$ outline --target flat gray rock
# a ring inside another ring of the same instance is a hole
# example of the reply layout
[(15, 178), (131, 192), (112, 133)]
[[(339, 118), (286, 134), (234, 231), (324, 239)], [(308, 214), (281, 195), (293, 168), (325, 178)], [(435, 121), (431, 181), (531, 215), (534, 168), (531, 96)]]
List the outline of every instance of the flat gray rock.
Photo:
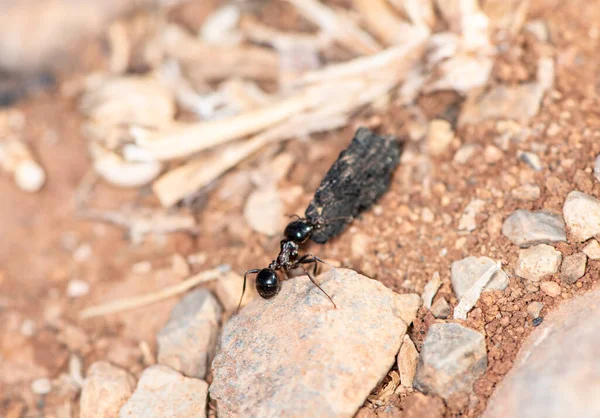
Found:
[(386, 376), (393, 365), (406, 331), (406, 324), (402, 318), (403, 310), (399, 304), (409, 299), (402, 298), (378, 282), (346, 269), (333, 269), (315, 278), (334, 300), (338, 308), (334, 309), (329, 300), (304, 276), (284, 281), (280, 292), (275, 298), (254, 300), (228, 322), (224, 329), (220, 349), (212, 365), (214, 377), (209, 396), (216, 402), (218, 417), (249, 416), (271, 417), (294, 416), (335, 417), (352, 417), (379, 381)]
[(207, 289), (198, 289), (186, 295), (181, 300), (174, 308), (166, 325), (158, 334), (158, 353), (157, 357), (158, 363), (167, 365), (189, 377), (204, 378), (207, 372), (216, 348), (222, 309), (213, 295)]
[(427, 394), (434, 394), (446, 399), (456, 393), (469, 393), (472, 389), (472, 385), (484, 372), (487, 366), (487, 356), (485, 340), (484, 336), (480, 333), (456, 323), (436, 323), (431, 326), (425, 339), (421, 351), (414, 384), (415, 388)]
[[(470, 256), (460, 260), (453, 262), (451, 268), (451, 280), (453, 289), (459, 301), (482, 275), (491, 267), (495, 264), (495, 261), (487, 257), (480, 257)], [(488, 284), (484, 287), (484, 291), (497, 290), (505, 290), (509, 283), (508, 275), (502, 270), (498, 270), (492, 277)]]
[(549, 243), (561, 241), (566, 241), (565, 223), (560, 215), (544, 211), (515, 210), (503, 223), (502, 232), (511, 242), (522, 247), (526, 247), (537, 244), (544, 243)]
[(572, 417), (600, 417), (600, 363), (598, 351), (600, 344), (600, 289), (596, 289), (565, 303), (560, 307), (546, 316), (544, 322), (530, 334), (520, 350), (512, 369), (504, 378), (495, 390), (488, 403), (483, 418), (528, 417), (561, 418)]

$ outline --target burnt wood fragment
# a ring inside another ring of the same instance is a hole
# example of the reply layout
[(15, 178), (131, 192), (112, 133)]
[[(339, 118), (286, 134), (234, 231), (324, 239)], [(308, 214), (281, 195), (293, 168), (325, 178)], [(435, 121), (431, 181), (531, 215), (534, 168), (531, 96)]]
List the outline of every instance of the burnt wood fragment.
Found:
[(311, 238), (314, 242), (323, 243), (341, 233), (356, 216), (373, 205), (388, 189), (391, 181), (392, 175), (398, 164), (403, 144), (393, 137), (381, 137), (364, 127), (358, 129), (349, 147), (341, 153), (323, 179), (305, 213), (307, 220), (319, 226), (313, 233)]

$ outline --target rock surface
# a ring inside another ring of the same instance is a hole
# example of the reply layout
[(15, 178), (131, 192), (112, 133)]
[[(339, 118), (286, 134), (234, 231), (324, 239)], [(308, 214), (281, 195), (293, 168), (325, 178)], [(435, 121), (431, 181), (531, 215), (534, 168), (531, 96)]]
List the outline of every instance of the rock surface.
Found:
[(213, 362), (213, 382), (210, 389), (211, 398), (216, 400), (218, 417), (245, 416), (275, 417), (292, 415), (297, 416), (352, 417), (375, 386), (391, 369), (406, 331), (406, 324), (401, 316), (400, 304), (403, 299), (380, 283), (346, 269), (333, 269), (315, 278), (338, 305), (336, 310), (324, 295), (304, 276), (284, 281), (281, 292), (271, 300), (256, 299), (230, 320), (224, 328), (220, 351)]
[(541, 193), (540, 189), (537, 185), (533, 184), (525, 184), (511, 191), (511, 196), (518, 200), (529, 201), (537, 200), (540, 197)]
[(427, 394), (435, 394), (445, 399), (456, 393), (467, 393), (471, 391), (473, 383), (483, 374), (487, 366), (487, 357), (485, 339), (480, 333), (456, 323), (436, 323), (431, 326), (425, 339), (421, 350), (419, 363), (414, 384), (415, 388)]
[(135, 391), (129, 400), (121, 409), (119, 413), (119, 418), (148, 417), (177, 418), (182, 417), (205, 417), (208, 385), (203, 380), (185, 377), (169, 367), (161, 365), (155, 365), (145, 370), (141, 376)]
[(596, 260), (600, 259), (600, 245), (597, 240), (593, 239), (584, 247), (582, 251), (592, 260)]
[(116, 417), (120, 409), (126, 402), (134, 391), (136, 383), (135, 378), (128, 372), (105, 361), (100, 361), (92, 364), (88, 370), (86, 378), (83, 385), (80, 400), (80, 418), (95, 418)]
[(566, 241), (566, 236), (565, 225), (560, 215), (544, 211), (537, 211), (517, 210), (510, 215), (503, 223), (502, 232), (511, 242), (522, 247), (526, 247), (537, 244), (544, 243), (549, 243), (561, 241)]
[(551, 246), (544, 244), (541, 244), (525, 249), (519, 251), (519, 257), (515, 273), (520, 277), (536, 282), (542, 279), (543, 277), (557, 273), (562, 259), (562, 254)]
[(402, 386), (408, 388), (412, 388), (418, 362), (419, 354), (414, 344), (408, 335), (404, 335), (403, 342), (397, 357), (397, 363)]
[(483, 209), (485, 205), (485, 201), (478, 199), (472, 199), (466, 207), (459, 221), (458, 229), (461, 231), (471, 232), (475, 230), (477, 226), (476, 218), (479, 212)]
[(554, 282), (550, 281), (544, 281), (540, 283), (540, 290), (550, 297), (556, 297), (560, 295), (561, 291), (560, 285)]
[(578, 191), (571, 191), (567, 197), (563, 207), (563, 215), (569, 231), (574, 239), (580, 243), (596, 235), (600, 234), (600, 201), (596, 198)]
[(543, 324), (533, 331), (522, 346), (512, 369), (499, 384), (488, 403), (483, 418), (526, 417), (562, 418), (567, 417), (600, 417), (600, 369), (598, 361), (598, 348), (600, 344), (600, 288), (571, 300), (546, 316)]
[[(495, 264), (495, 261), (487, 257), (480, 257), (470, 256), (452, 263), (451, 272), (451, 277), (452, 287), (459, 301), (475, 283), (489, 268)], [(508, 277), (504, 271), (498, 270), (492, 277), (488, 284), (485, 286), (484, 291), (497, 290), (504, 290), (508, 285), (509, 281)]]
[(567, 284), (572, 284), (581, 278), (585, 274), (587, 263), (587, 255), (581, 252), (568, 256), (564, 257), (561, 267), (560, 277), (563, 282)]
[(443, 296), (434, 302), (431, 308), (431, 312), (435, 318), (444, 319), (450, 316), (451, 312), (451, 307), (447, 300)]
[(220, 320), (222, 312), (221, 308), (217, 301), (207, 289), (198, 289), (186, 295), (175, 307), (172, 311), (168, 322), (158, 335), (158, 353), (157, 357), (158, 363), (167, 365), (189, 377), (204, 378), (208, 370), (216, 348)]

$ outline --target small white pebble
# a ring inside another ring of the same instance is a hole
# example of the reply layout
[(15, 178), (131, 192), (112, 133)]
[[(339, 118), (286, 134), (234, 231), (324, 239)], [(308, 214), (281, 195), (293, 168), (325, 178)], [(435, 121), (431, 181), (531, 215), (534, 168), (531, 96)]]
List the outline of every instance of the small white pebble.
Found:
[(27, 192), (37, 192), (42, 188), (46, 180), (46, 175), (41, 166), (34, 161), (28, 160), (22, 162), (16, 167), (14, 175), (15, 181), (18, 187)]
[(35, 321), (34, 321), (30, 319), (25, 319), (21, 325), (20, 331), (23, 336), (28, 337), (33, 337), (36, 333), (37, 327)]
[(67, 295), (71, 298), (76, 298), (84, 296), (89, 293), (90, 287), (88, 283), (82, 280), (74, 279), (69, 281), (67, 289)]
[(34, 380), (31, 385), (32, 392), (38, 395), (45, 395), (51, 392), (51, 383), (49, 379), (47, 378), (39, 378), (35, 380)]
[(69, 375), (75, 384), (80, 388), (83, 386), (84, 380), (83, 374), (82, 372), (83, 366), (81, 358), (74, 354), (71, 354), (68, 365), (69, 371)]
[(88, 244), (80, 244), (74, 252), (73, 257), (74, 261), (78, 262), (82, 262), (86, 260), (91, 256), (92, 250), (91, 246)]

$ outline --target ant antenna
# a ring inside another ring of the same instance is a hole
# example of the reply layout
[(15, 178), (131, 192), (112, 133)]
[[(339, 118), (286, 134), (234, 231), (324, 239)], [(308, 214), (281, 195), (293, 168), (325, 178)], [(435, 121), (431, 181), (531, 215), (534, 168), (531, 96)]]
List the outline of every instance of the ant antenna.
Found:
[(244, 275), (244, 277), (242, 293), (238, 306), (236, 310), (236, 314), (238, 313), (241, 307), (242, 301), (245, 293), (247, 281), (247, 275), (249, 274), (258, 273), (259, 271), (259, 269), (250, 269), (252, 270), (247, 270)]

